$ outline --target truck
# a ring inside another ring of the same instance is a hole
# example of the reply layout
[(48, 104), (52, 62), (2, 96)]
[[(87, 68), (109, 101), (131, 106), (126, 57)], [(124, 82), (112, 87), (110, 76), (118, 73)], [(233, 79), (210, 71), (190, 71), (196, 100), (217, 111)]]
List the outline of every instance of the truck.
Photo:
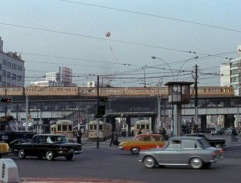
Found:
[(17, 124), (20, 122), (18, 122), (11, 116), (4, 116), (0, 117), (0, 143), (7, 143), (9, 146), (10, 152), (14, 152), (14, 145), (20, 143), (31, 141), (32, 138), (34, 134), (33, 132), (18, 131)]

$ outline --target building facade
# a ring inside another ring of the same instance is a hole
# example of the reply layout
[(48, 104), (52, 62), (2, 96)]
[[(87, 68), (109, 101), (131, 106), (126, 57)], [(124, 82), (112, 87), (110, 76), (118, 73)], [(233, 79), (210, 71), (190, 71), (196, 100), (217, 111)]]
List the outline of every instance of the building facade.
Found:
[(3, 41), (0, 36), (0, 87), (9, 87), (13, 86), (13, 87), (17, 86), (24, 87), (25, 75), (25, 71), (24, 62), (21, 57), (21, 55), (18, 55), (15, 51), (15, 53), (10, 52), (6, 53), (3, 52)]
[(74, 83), (72, 83), (72, 69), (71, 69), (67, 67), (59, 67), (59, 72), (50, 72), (46, 73), (45, 80), (46, 81), (35, 81), (30, 83), (31, 86), (78, 86)]
[(220, 68), (221, 78), (221, 86), (232, 86), (234, 89), (234, 95), (239, 96), (241, 95), (241, 46), (240, 44), (237, 48), (237, 51), (238, 57), (231, 59), (229, 63), (222, 63)]

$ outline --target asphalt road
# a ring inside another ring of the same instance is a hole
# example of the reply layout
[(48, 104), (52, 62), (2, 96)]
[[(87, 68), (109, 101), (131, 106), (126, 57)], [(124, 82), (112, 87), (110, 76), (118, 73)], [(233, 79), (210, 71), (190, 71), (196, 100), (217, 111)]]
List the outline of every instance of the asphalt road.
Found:
[(100, 148), (96, 148), (96, 143), (84, 140), (83, 143), (84, 152), (80, 155), (74, 157), (73, 161), (66, 161), (65, 158), (58, 158), (53, 161), (48, 161), (45, 159), (40, 160), (36, 158), (30, 157), (23, 160), (11, 155), (8, 157), (13, 159), (17, 165), (20, 178), (44, 178), (48, 177), (55, 178), (90, 178), (113, 179), (129, 180), (152, 183), (168, 182), (169, 183), (211, 183), (216, 182), (220, 183), (235, 182), (241, 182), (240, 171), (241, 173), (241, 140), (239, 136), (239, 142), (231, 143), (227, 136), (227, 147), (224, 148), (224, 159), (213, 165), (208, 169), (193, 170), (189, 167), (170, 167), (149, 169), (145, 168), (143, 164), (138, 161), (138, 155), (133, 155), (129, 152), (119, 150), (118, 147), (109, 147), (109, 142), (100, 142)]

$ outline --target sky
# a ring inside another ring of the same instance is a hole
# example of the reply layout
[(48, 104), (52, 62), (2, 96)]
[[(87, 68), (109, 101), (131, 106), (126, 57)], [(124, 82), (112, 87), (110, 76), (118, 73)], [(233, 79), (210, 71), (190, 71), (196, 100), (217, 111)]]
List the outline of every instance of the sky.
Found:
[[(116, 87), (121, 86), (125, 87), (132, 86), (158, 86), (170, 81), (194, 81), (194, 67), (198, 65), (198, 85), (203, 86), (220, 86), (220, 63), (228, 63), (231, 58), (237, 57), (237, 46), (241, 44), (241, 1), (234, 0), (130, 0), (55, 0), (1, 0), (0, 23), (0, 36), (4, 43), (3, 48), (4, 52), (17, 52), (25, 62), (26, 77), (24, 82), (27, 87), (31, 81), (43, 81), (46, 72), (57, 72), (60, 67), (70, 67), (73, 72), (73, 82), (80, 86), (86, 86), (88, 81), (96, 81), (99, 74), (101, 81)], [(105, 35), (109, 32), (110, 36)]]

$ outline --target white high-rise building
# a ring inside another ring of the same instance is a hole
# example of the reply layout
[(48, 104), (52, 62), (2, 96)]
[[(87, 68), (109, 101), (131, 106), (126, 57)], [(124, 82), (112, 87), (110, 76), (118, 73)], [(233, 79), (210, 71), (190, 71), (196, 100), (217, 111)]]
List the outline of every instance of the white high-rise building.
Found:
[(238, 96), (240, 96), (241, 94), (241, 46), (240, 44), (237, 48), (238, 57), (231, 59), (229, 65), (230, 63), (230, 85), (233, 86), (234, 90), (234, 94)]
[(13, 53), (11, 52), (5, 53), (3, 50), (3, 41), (0, 36), (0, 87), (15, 87), (17, 86), (24, 87), (25, 71), (24, 62), (21, 57), (21, 56), (16, 53), (17, 52)]
[(221, 82), (221, 86), (230, 86), (230, 63), (222, 63), (220, 68), (220, 72), (221, 78), (220, 76)]

